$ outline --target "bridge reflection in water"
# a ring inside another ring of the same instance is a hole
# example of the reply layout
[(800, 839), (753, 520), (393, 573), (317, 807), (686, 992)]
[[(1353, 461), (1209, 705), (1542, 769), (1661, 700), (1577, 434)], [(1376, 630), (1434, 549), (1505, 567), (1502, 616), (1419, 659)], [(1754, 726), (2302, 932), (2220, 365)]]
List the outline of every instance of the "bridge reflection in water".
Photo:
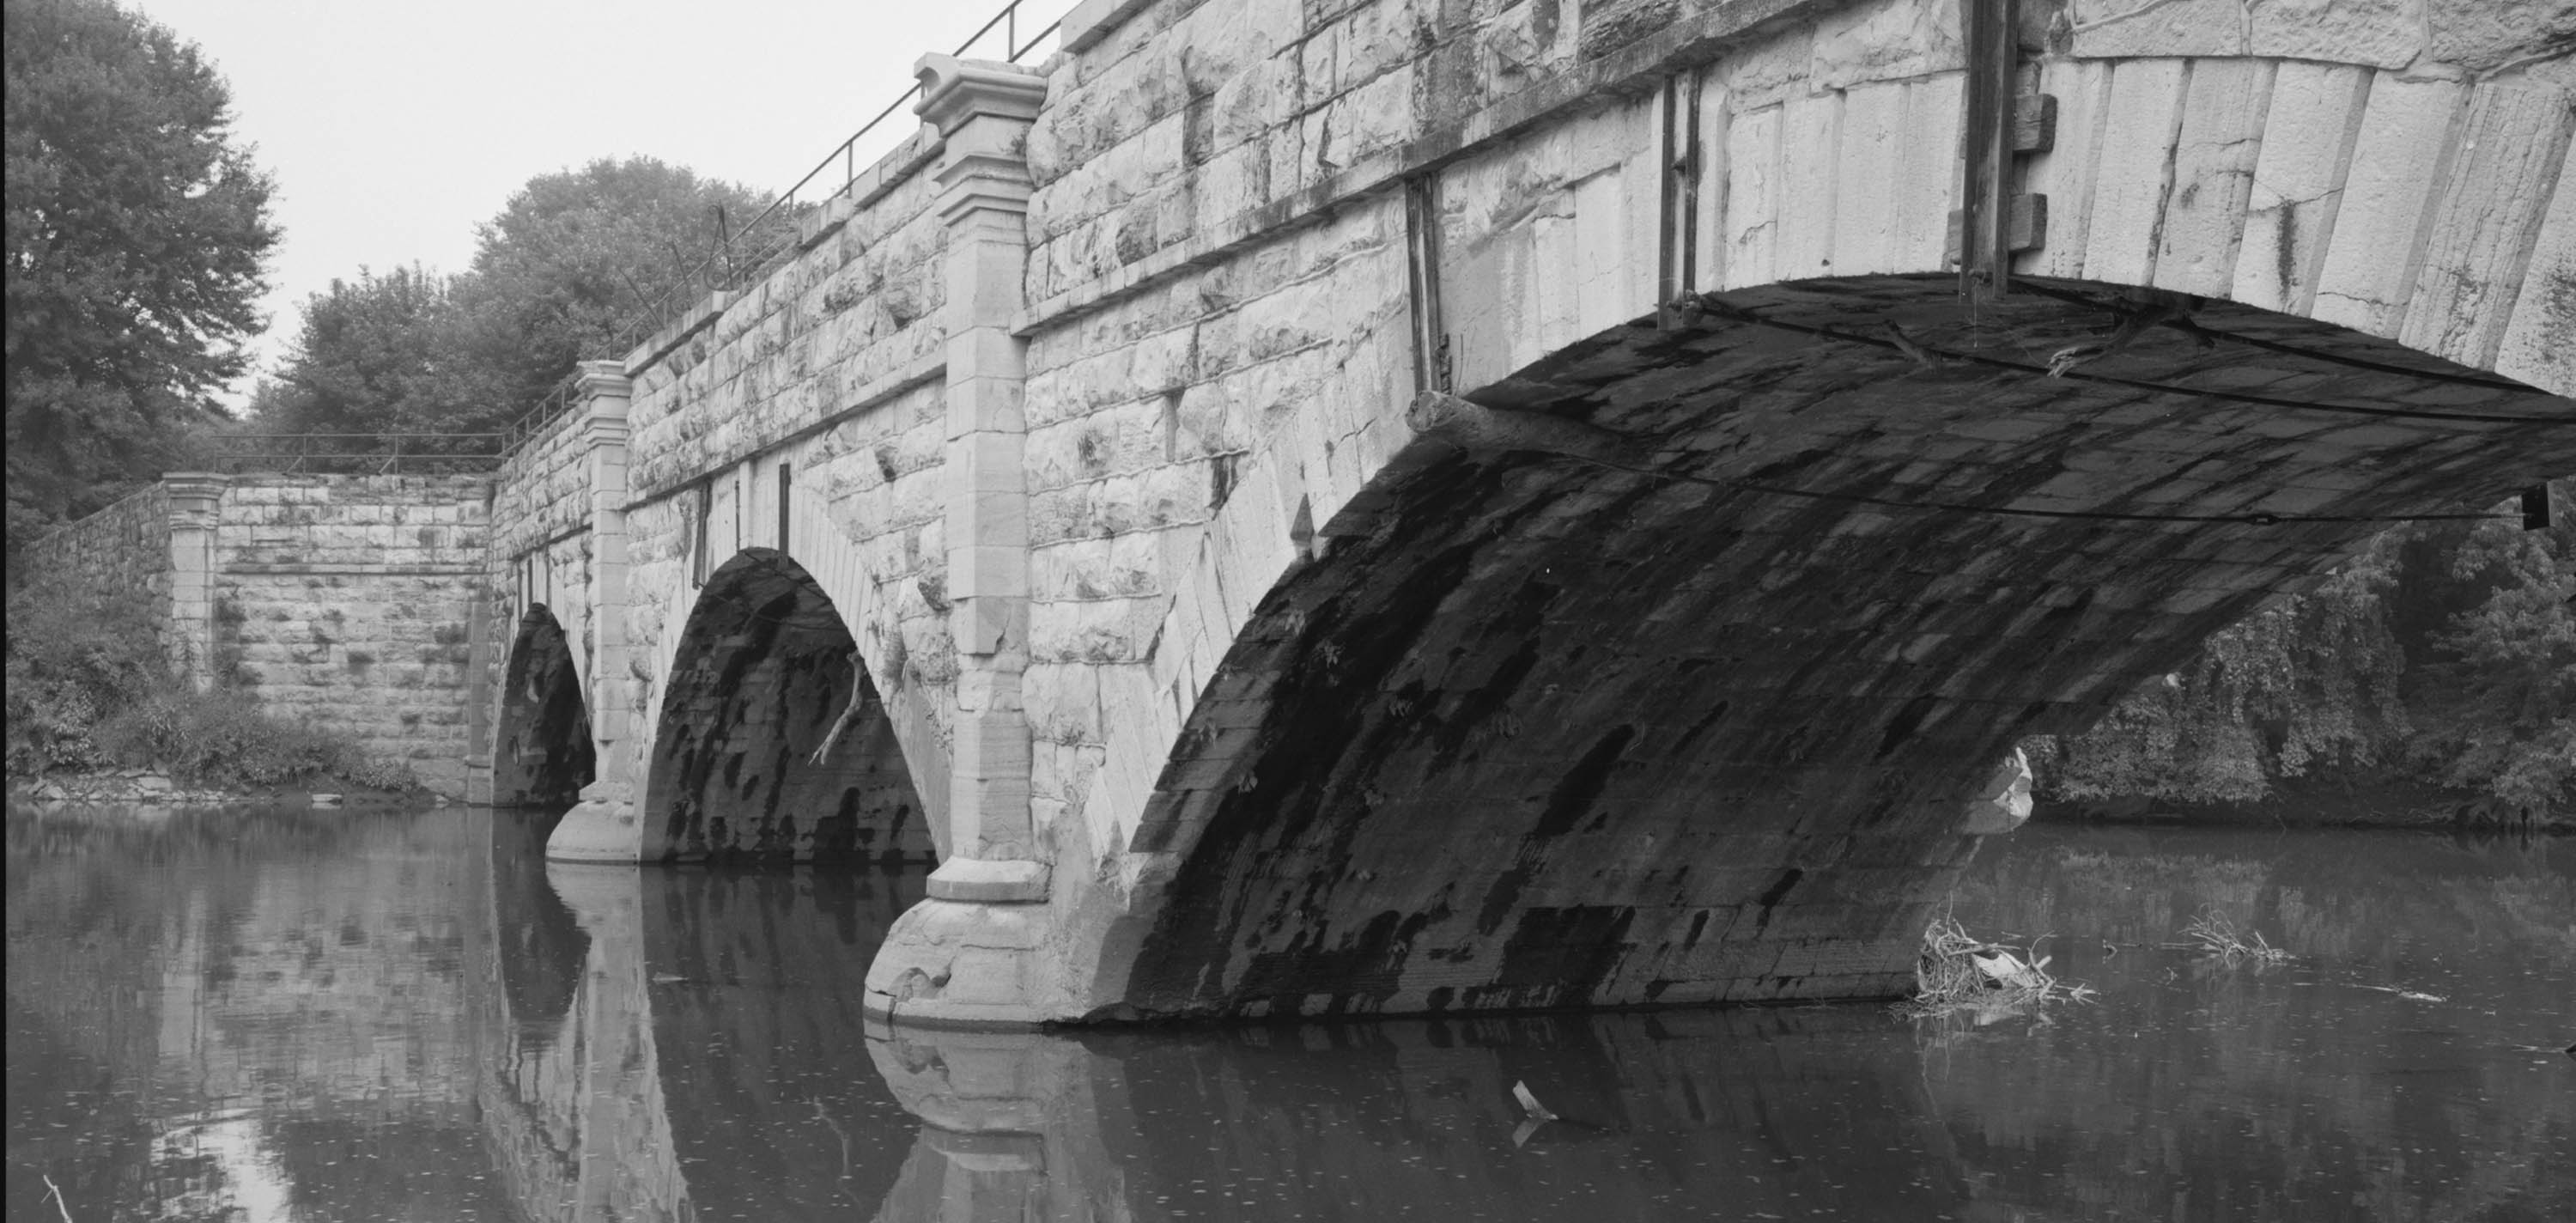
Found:
[[(924, 873), (655, 871), (548, 864), (504, 900), (501, 927), (554, 921), (566, 934), (521, 941), (554, 956), (490, 969), (559, 982), (487, 994), (552, 1002), (550, 1011), (490, 1015), (503, 1034), (482, 1083), (484, 1113), (521, 1199), (542, 1219), (1040, 1219), (1193, 1218), (1510, 1219), (1687, 1217), (1710, 1201), (1786, 1216), (1822, 1209), (1931, 1218), (1965, 1198), (1970, 1175), (1945, 1154), (1911, 1038), (1874, 1007), (1534, 1016), (1307, 1026), (1042, 1034), (893, 1029), (864, 1017), (859, 973), (880, 934), (918, 896)], [(1565, 1119), (1528, 1129), (1511, 1089), (1522, 1082)]]
[[(8, 826), (9, 1217), (50, 1217), (47, 1176), (78, 1216), (493, 1220), (1649, 1220), (1722, 1218), (2565, 1218), (2576, 1196), (2576, 1102), (2559, 1045), (2576, 959), (2576, 842), (2453, 844), (2436, 838), (2032, 830), (2002, 846), (1961, 885), (1958, 913), (1981, 932), (2060, 930), (2056, 968), (2103, 988), (2100, 1004), (1995, 1024), (1904, 1022), (1871, 1005), (1011, 1034), (884, 1029), (865, 1020), (858, 967), (921, 890), (923, 869), (858, 871), (588, 868), (543, 862), (547, 821), (494, 812), (73, 815), (12, 810)], [(2272, 935), (2298, 959), (2264, 972), (2152, 946), (2208, 905)], [(1564, 1119), (1531, 1127), (1511, 1095), (1521, 1082)]]

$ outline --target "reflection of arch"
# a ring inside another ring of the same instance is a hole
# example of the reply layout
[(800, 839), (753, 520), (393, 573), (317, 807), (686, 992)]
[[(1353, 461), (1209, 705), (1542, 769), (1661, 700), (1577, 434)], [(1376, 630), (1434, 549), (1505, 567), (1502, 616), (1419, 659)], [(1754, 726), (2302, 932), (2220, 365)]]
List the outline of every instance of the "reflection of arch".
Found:
[(665, 680), (642, 806), (642, 859), (758, 858), (788, 859), (929, 857), (932, 832), (885, 707), (835, 603), (798, 562), (771, 548), (746, 549), (711, 575), (688, 617)]
[(571, 911), (545, 880), (543, 850), (557, 816), (495, 817), (490, 853), (493, 871), (500, 986), (512, 1040), (521, 1046), (540, 1047), (552, 1043), (571, 1007), (590, 940)]
[(596, 776), (595, 747), (575, 654), (567, 637), (545, 604), (535, 602), (522, 617), (509, 654), (493, 762), (493, 799), (494, 805), (548, 807), (570, 805)]

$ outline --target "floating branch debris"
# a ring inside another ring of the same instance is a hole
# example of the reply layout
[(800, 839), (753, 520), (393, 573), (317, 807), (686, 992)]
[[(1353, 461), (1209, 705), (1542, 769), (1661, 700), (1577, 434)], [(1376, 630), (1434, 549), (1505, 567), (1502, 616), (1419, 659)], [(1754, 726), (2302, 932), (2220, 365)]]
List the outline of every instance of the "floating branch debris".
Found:
[(2088, 1001), (2096, 992), (2084, 985), (2059, 981), (2045, 970), (2051, 958), (2037, 953), (2037, 939), (2030, 946), (2015, 946), (1974, 939), (1955, 918), (1944, 916), (1927, 927), (1917, 966), (1917, 993), (1897, 1007), (1912, 1017), (1940, 1017), (1967, 1010), (1987, 1019), (2018, 1013), (2033, 1013), (2047, 1003)]
[(2200, 950), (2219, 957), (2230, 966), (2242, 960), (2251, 960), (2259, 965), (2266, 966), (2282, 963), (2290, 958), (2288, 952), (2270, 945), (2259, 932), (2249, 928), (2239, 931), (2231, 918), (2215, 906), (2206, 908), (2181, 931)]

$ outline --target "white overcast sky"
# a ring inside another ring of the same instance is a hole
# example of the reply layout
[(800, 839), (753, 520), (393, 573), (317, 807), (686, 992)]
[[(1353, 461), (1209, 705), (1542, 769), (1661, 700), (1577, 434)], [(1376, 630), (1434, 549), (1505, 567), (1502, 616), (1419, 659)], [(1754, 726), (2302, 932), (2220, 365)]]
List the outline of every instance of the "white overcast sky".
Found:
[[(645, 154), (769, 193), (789, 185), (912, 83), (911, 66), (924, 52), (948, 52), (1002, 7), (1002, 0), (942, 4), (885, 0), (625, 0), (445, 0), (437, 5), (365, 0), (120, 0), (205, 51), (232, 86), (236, 137), (277, 180), (272, 209), (285, 234), (271, 260), (270, 333), (254, 345), (262, 368), (272, 368), (298, 324), (297, 305), (338, 277), (416, 263), (444, 272), (463, 271), (473, 251), (475, 223), (493, 216), (526, 179), (598, 158)], [(1022, 38), (1062, 15), (1076, 0), (1023, 0)], [(918, 125), (907, 110), (888, 120), (861, 151), (861, 164)]]

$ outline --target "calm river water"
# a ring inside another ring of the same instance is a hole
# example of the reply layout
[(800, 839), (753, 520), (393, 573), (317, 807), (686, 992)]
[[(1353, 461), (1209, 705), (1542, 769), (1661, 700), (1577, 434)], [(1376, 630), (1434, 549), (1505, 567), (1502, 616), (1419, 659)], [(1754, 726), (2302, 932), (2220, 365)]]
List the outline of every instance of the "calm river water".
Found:
[[(1989, 843), (1957, 894), (1956, 916), (1980, 936), (2049, 934), (2050, 971), (2097, 989), (2098, 1000), (2043, 1015), (1915, 1020), (1861, 1006), (1039, 1036), (888, 1034), (862, 1019), (858, 981), (879, 932), (920, 893), (920, 874), (548, 868), (536, 818), (451, 808), (413, 813), (9, 813), (6, 827), (8, 1220), (1133, 1220), (2316, 1219), (2565, 1220), (2576, 1218), (2576, 1061), (2555, 1051), (2576, 1038), (2576, 841), (2464, 841), (2414, 834), (2032, 829)], [(2270, 968), (2162, 946), (2211, 905), (2295, 957)], [(1568, 1120), (1527, 1128), (1510, 1092), (1517, 1081)]]

